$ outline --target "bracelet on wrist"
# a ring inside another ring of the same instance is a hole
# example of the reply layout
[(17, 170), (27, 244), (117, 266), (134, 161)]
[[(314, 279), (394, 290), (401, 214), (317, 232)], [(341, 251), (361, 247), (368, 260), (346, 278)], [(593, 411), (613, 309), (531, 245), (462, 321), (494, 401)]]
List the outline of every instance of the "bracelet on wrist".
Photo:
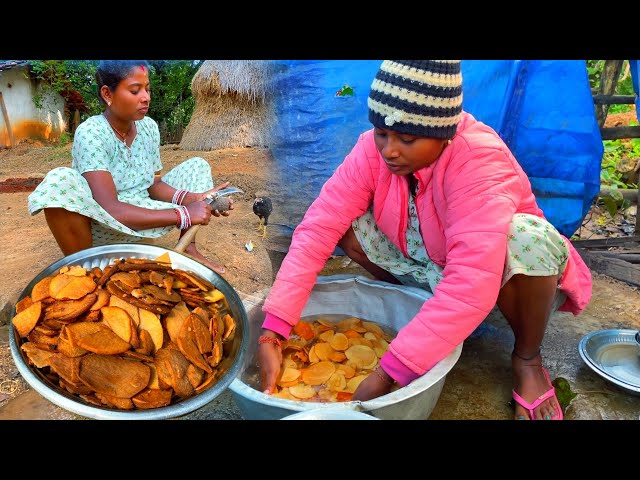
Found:
[(389, 374), (384, 373), (384, 372), (380, 367), (373, 371), (375, 372), (377, 376), (390, 385), (394, 385), (395, 382), (392, 377), (391, 380), (386, 376)]
[(270, 336), (265, 334), (266, 335), (261, 335), (258, 340), (258, 344), (270, 343), (275, 345), (280, 348), (282, 348), (282, 341), (275, 337)]

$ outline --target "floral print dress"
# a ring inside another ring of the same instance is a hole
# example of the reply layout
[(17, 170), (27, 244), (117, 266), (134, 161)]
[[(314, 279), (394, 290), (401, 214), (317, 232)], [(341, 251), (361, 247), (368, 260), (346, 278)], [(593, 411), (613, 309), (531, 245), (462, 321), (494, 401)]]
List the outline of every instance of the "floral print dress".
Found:
[[(175, 226), (159, 227), (136, 231), (117, 221), (95, 201), (88, 183), (81, 174), (92, 171), (107, 171), (111, 173), (120, 201), (144, 208), (160, 210), (175, 207), (172, 203), (151, 199), (147, 190), (153, 183), (155, 174), (163, 169), (160, 157), (160, 137), (157, 123), (148, 117), (136, 122), (137, 134), (130, 148), (116, 136), (105, 117), (100, 114), (91, 117), (77, 127), (72, 148), (72, 166), (56, 168), (50, 171), (28, 198), (28, 210), (33, 216), (45, 208), (61, 208), (84, 215), (92, 219), (91, 225), (94, 245), (123, 242), (135, 242), (147, 238), (158, 238), (170, 232)], [(175, 188), (198, 192), (204, 192), (214, 187), (210, 166), (206, 160), (196, 157), (184, 162), (162, 177), (163, 181)]]
[[(443, 268), (430, 260), (421, 234), (414, 196), (409, 194), (409, 219), (406, 234), (409, 259), (397, 248), (377, 226), (371, 208), (353, 222), (352, 227), (358, 240), (369, 260), (394, 275), (402, 284), (427, 289), (434, 292), (443, 275)], [(555, 228), (547, 220), (528, 214), (515, 214), (511, 222), (507, 238), (507, 251), (502, 281), (503, 287), (514, 274), (523, 274), (531, 276), (543, 276), (560, 275), (564, 272), (569, 254), (567, 243)]]

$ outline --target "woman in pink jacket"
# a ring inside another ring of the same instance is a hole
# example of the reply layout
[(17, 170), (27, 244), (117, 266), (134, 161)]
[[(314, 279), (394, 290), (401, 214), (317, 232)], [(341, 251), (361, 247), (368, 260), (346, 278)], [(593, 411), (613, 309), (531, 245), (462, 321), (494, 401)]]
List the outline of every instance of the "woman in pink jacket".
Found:
[(377, 279), (430, 289), (434, 294), (408, 324), (400, 330), (381, 359), (379, 368), (362, 382), (353, 395), (354, 400), (367, 400), (388, 393), (395, 381), (402, 387), (430, 370), (466, 339), (497, 304), (511, 326), (515, 338), (512, 359), (516, 419), (563, 419), (562, 410), (541, 359), (540, 350), (548, 320), (554, 306), (577, 315), (586, 307), (591, 295), (591, 273), (568, 240), (546, 221), (536, 201), (526, 174), (496, 132), (462, 110), (462, 81), (459, 61), (433, 60), (384, 60), (372, 84), (368, 101), (369, 119), (375, 128), (363, 133), (350, 153), (323, 187), (293, 235), (291, 246), (263, 308), (266, 314), (258, 352), (262, 389), (271, 394), (279, 373), (282, 357), (280, 341), (287, 338), (298, 320), (319, 274), (337, 244)]

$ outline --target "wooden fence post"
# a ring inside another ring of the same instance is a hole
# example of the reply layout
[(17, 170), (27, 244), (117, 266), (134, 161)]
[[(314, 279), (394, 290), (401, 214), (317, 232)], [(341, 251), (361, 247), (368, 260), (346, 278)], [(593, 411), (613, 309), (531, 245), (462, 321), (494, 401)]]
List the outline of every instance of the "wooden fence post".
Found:
[(9, 139), (10, 147), (14, 147), (15, 143), (11, 126), (9, 120), (8, 114), (4, 100), (2, 92), (0, 92), (0, 107), (2, 110), (7, 131)]

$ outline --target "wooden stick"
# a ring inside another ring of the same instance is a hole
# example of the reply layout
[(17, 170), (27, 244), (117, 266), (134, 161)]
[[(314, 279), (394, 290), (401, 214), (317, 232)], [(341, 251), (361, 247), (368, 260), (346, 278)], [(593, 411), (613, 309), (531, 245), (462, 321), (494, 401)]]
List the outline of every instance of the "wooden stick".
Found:
[(10, 145), (10, 147), (14, 147), (15, 143), (12, 130), (10, 124), (9, 118), (5, 103), (4, 101), (2, 92), (0, 92), (0, 106), (2, 109), (3, 114), (6, 127), (8, 134)]
[(193, 241), (200, 226), (201, 225), (193, 225), (189, 227), (179, 240), (174, 249), (179, 252), (184, 252), (188, 245)]

